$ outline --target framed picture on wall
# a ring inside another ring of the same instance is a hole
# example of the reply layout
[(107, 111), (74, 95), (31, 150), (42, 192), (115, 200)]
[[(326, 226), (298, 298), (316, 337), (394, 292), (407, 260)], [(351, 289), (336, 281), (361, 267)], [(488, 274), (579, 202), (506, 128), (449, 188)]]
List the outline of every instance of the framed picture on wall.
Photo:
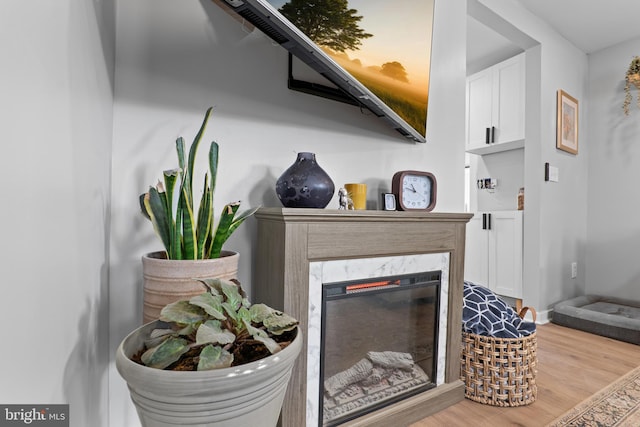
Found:
[(557, 95), (557, 137), (556, 148), (574, 154), (578, 154), (578, 100), (574, 98), (562, 90), (558, 90)]

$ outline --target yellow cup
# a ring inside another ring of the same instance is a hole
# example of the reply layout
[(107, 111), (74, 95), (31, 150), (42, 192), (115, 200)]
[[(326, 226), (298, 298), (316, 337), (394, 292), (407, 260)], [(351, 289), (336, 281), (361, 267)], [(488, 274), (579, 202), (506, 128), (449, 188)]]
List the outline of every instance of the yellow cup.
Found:
[(343, 186), (347, 192), (352, 200), (354, 205), (354, 209), (359, 210), (366, 210), (366, 197), (367, 189), (366, 184), (360, 183), (348, 183)]

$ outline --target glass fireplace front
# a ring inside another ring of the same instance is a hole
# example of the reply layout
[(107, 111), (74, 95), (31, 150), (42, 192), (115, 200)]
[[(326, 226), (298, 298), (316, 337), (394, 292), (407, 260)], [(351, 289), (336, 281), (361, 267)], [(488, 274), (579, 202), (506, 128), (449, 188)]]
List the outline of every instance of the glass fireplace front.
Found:
[(320, 396), (320, 408), (319, 426), (334, 426), (436, 386), (437, 350), (441, 276), (441, 270), (389, 277), (323, 284), (321, 337)]

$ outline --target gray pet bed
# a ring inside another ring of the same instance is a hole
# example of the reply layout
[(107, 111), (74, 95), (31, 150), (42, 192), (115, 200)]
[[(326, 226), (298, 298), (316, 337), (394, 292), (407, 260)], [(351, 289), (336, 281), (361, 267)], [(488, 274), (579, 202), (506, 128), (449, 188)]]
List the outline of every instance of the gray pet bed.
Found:
[(621, 299), (600, 296), (588, 295), (578, 297), (558, 303), (554, 307), (552, 322), (564, 326), (585, 331), (607, 337), (640, 345), (640, 303)]

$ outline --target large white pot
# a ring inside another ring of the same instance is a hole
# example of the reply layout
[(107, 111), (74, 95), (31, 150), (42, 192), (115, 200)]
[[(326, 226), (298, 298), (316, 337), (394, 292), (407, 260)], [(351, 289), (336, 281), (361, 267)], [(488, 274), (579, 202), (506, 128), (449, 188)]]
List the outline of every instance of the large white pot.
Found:
[(258, 361), (235, 367), (206, 371), (180, 372), (150, 368), (131, 361), (129, 357), (142, 349), (146, 338), (162, 321), (153, 321), (135, 330), (123, 340), (117, 350), (116, 367), (127, 383), (143, 427), (194, 426), (238, 427), (272, 427), (277, 423), (294, 363), (302, 347), (302, 335), (299, 328), (293, 342), (280, 352)]
[(167, 260), (165, 250), (144, 255), (142, 259), (144, 282), (143, 305), (143, 324), (153, 321), (158, 319), (162, 308), (170, 303), (181, 300), (187, 300), (207, 290), (196, 278), (219, 278), (229, 280), (237, 277), (239, 256), (238, 252), (228, 251), (222, 251), (220, 258), (196, 260)]

